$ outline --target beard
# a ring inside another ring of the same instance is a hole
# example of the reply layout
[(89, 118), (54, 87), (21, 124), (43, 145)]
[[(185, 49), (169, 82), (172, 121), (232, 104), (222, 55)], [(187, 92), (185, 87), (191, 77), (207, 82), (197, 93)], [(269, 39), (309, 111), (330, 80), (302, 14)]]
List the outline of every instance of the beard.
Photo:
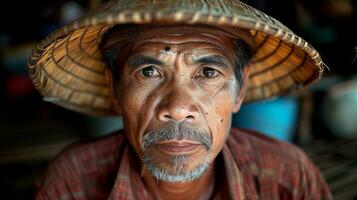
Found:
[[(143, 163), (153, 176), (159, 180), (169, 182), (185, 182), (192, 181), (202, 176), (209, 168), (210, 162), (210, 158), (209, 154), (211, 150), (212, 146), (212, 140), (209, 134), (196, 128), (191, 128), (184, 126), (181, 124), (172, 124), (160, 129), (151, 131), (144, 135), (142, 146), (143, 154), (141, 158)], [(150, 152), (153, 146), (162, 141), (171, 140), (182, 140), (185, 139), (198, 142), (203, 145), (208, 153), (208, 155), (194, 167), (190, 169), (187, 165), (190, 163), (195, 162), (190, 157), (190, 155), (182, 154), (184, 155), (173, 155), (168, 158), (165, 162), (165, 167), (159, 165), (158, 160), (162, 159), (158, 156), (154, 156), (156, 155)]]

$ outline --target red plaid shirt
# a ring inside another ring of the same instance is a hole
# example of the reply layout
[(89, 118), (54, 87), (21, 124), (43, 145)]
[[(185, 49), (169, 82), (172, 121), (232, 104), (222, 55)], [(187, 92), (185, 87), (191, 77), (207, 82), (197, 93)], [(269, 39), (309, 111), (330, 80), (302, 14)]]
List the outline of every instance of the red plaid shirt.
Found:
[[(216, 159), (218, 168), (217, 173), (223, 173), (218, 189), (212, 199), (235, 199), (239, 200), (272, 199), (298, 200), (305, 199), (318, 200), (328, 200), (332, 199), (329, 189), (319, 171), (301, 150), (295, 146), (269, 138), (260, 134), (236, 129), (233, 128), (221, 153)], [(45, 199), (115, 199), (144, 200), (153, 198), (133, 164), (133, 153), (123, 131), (109, 136), (92, 141), (77, 143), (69, 146), (50, 163), (44, 175), (39, 181), (36, 199), (40, 200)]]

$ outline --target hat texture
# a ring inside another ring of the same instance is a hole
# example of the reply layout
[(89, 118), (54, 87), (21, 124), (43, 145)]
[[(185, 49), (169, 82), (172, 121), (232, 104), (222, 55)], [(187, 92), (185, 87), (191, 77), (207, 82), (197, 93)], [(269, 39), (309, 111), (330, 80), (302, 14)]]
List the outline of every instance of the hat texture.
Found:
[(118, 24), (184, 24), (193, 25), (198, 24), (219, 27), (239, 28), (248, 30), (254, 43), (255, 53), (251, 65), (251, 74), (248, 85), (245, 102), (255, 101), (273, 97), (290, 92), (313, 82), (321, 77), (323, 70), (323, 63), (317, 51), (303, 39), (296, 35), (292, 31), (275, 19), (237, 0), (119, 0), (105, 3), (98, 9), (50, 34), (35, 47), (28, 63), (28, 72), (35, 86), (46, 100), (70, 109), (87, 114), (98, 115), (115, 115), (111, 102), (111, 96), (108, 84), (105, 77), (106, 64), (99, 47), (103, 36), (108, 29)]

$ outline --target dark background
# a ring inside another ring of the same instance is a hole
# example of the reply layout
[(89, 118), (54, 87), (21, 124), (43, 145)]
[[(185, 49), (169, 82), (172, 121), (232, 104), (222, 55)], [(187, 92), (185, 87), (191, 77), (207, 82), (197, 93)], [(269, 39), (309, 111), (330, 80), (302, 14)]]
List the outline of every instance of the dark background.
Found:
[[(0, 59), (0, 199), (32, 199), (34, 182), (50, 159), (66, 145), (80, 139), (100, 136), (122, 126), (120, 119), (112, 118), (101, 118), (86, 116), (64, 109), (43, 101), (27, 76), (26, 63), (31, 51), (35, 44), (57, 28), (80, 16), (100, 4), (101, 0), (45, 0), (27, 1), (11, 0), (1, 6)], [(292, 135), (287, 141), (301, 146), (321, 169), (330, 185), (332, 191), (336, 199), (357, 199), (357, 69), (356, 62), (357, 42), (357, 0), (293, 0), (289, 1), (267, 0), (244, 0), (248, 4), (259, 9), (277, 19), (308, 41), (319, 51), (324, 61), (330, 70), (325, 69), (325, 74), (323, 79), (308, 89), (295, 94), (294, 99), (298, 109), (296, 120), (290, 125), (293, 129)]]

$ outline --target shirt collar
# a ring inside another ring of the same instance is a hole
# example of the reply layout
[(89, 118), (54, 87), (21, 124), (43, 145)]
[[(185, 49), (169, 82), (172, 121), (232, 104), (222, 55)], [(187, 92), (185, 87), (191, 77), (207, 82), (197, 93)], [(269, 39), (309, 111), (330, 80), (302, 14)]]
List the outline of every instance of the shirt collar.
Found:
[[(140, 175), (130, 163), (132, 163), (131, 160), (130, 146), (128, 142), (126, 142), (123, 154), (121, 156), (120, 162), (118, 165), (118, 170), (115, 182), (110, 195), (108, 199), (122, 199), (149, 200), (153, 199), (146, 187)], [(227, 144), (225, 144), (221, 152), (223, 158), (224, 170), (225, 168), (226, 186), (225, 191), (227, 191), (229, 199), (240, 200), (245, 200), (246, 193), (244, 185), (242, 176), (237, 164), (236, 163), (232, 154), (232, 152)]]

